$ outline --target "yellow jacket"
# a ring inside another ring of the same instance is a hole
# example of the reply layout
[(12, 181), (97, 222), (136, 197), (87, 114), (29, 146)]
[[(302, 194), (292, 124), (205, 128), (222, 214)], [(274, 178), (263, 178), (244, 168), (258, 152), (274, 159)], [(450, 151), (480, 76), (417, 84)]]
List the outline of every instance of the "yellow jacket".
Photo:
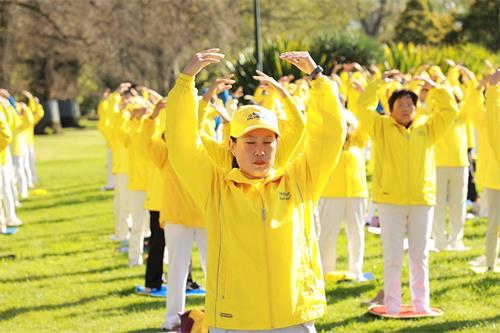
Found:
[(13, 156), (22, 156), (26, 151), (28, 143), (28, 138), (30, 131), (33, 131), (34, 121), (33, 114), (27, 105), (23, 105), (19, 104), (19, 109), (23, 108), (22, 109), (22, 114), (16, 114), (17, 118), (18, 116), (19, 124), (13, 131), (13, 138), (11, 144), (11, 151)]
[(365, 198), (368, 196), (368, 192), (366, 176), (365, 157), (365, 149), (367, 141), (367, 136), (358, 128), (349, 138), (344, 145), (337, 165), (330, 176), (328, 183), (321, 197), (333, 198), (337, 197)]
[(33, 118), (33, 122), (31, 126), (30, 127), (29, 132), (27, 129), (27, 142), (29, 146), (33, 146), (34, 144), (34, 129), (36, 124), (42, 119), (44, 115), (44, 111), (43, 107), (40, 103), (36, 102), (34, 98), (30, 98), (28, 102), (29, 109), (31, 110)]
[[(3, 116), (6, 122), (6, 123), (10, 130), (10, 135), (9, 144), (12, 140), (14, 130), (18, 127), (20, 123), (19, 118), (16, 111), (15, 110), (11, 105), (4, 105), (0, 103), (0, 109)], [(0, 165), (5, 165), (7, 162), (7, 150), (5, 149), (0, 151)]]
[(130, 119), (130, 111), (135, 107), (140, 105), (130, 102), (127, 107), (121, 129), (122, 140), (126, 150), (126, 155), (128, 159), (128, 172), (127, 170), (128, 178), (128, 189), (134, 191), (146, 191), (147, 187), (148, 176), (147, 172), (148, 168), (148, 160), (146, 159), (141, 151), (145, 149), (145, 147), (141, 145), (141, 130), (144, 119)]
[[(476, 89), (468, 89), (466, 95), (464, 102), (471, 111), (471, 116), (475, 126), (479, 134), (478, 137), (477, 159), (476, 180), (478, 184), (484, 187), (500, 190), (500, 163), (495, 156), (495, 149), (498, 149), (498, 143), (492, 145), (491, 138), (496, 133), (490, 134), (490, 128), (494, 131), (494, 126), (488, 126), (490, 122), (494, 122), (491, 113), (495, 111), (495, 107), (494, 101), (498, 99), (498, 86), (488, 88), (486, 94), (487, 101), (485, 109), (484, 98), (482, 92)], [(498, 114), (498, 104), (496, 110)]]
[(249, 180), (236, 168), (229, 171), (214, 164), (204, 147), (198, 140), (196, 115), (197, 101), (193, 77), (181, 74), (167, 99), (166, 112), (166, 139), (169, 150), (169, 159), (175, 171), (201, 211), (206, 222), (208, 238), (206, 316), (207, 326), (229, 329), (259, 330), (285, 327), (315, 320), (324, 314), (326, 307), (323, 281), (312, 209), (322, 193), (331, 172), (337, 162), (345, 134), (345, 127), (341, 117), (341, 105), (325, 76), (312, 82), (311, 99), (307, 126), (308, 142), (302, 155), (278, 171), (273, 171), (264, 179)]
[(150, 153), (153, 139), (154, 138), (160, 137), (164, 130), (164, 124), (160, 120), (160, 116), (154, 120), (148, 118), (144, 119), (140, 134), (137, 138), (140, 140), (139, 144), (144, 148), (140, 150), (142, 156), (147, 162), (147, 174), (148, 176), (144, 208), (151, 211), (161, 211), (162, 201), (162, 193), (163, 185), (161, 169), (155, 164)]
[(112, 152), (112, 174), (128, 174), (128, 158), (125, 146), (122, 138), (123, 134), (121, 130), (126, 117), (125, 112), (120, 109), (120, 103), (121, 99), (120, 95), (116, 93), (111, 93), (108, 98), (108, 112), (110, 119), (109, 126), (110, 140)]
[[(469, 164), (467, 152), (468, 146), (468, 132), (467, 123), (469, 122), (467, 113), (463, 105), (460, 109), (459, 114), (446, 130), (440, 139), (436, 142), (435, 149), (436, 167), (461, 167), (468, 166)], [(434, 112), (441, 112), (439, 111), (434, 108)]]
[(117, 98), (113, 96), (109, 96), (100, 100), (97, 110), (98, 116), (98, 120), (97, 127), (105, 139), (107, 147), (111, 147), (112, 143), (111, 123), (112, 119), (112, 114), (113, 110), (110, 106), (111, 102), (112, 104), (111, 98)]
[(4, 156), (7, 148), (12, 139), (12, 133), (9, 126), (6, 118), (3, 112), (0, 112), (0, 155)]
[[(500, 166), (500, 85), (496, 85), (494, 86), (489, 86), (486, 91), (486, 110), (487, 130), (490, 147), (492, 148), (494, 157)], [(500, 167), (497, 172), (500, 174)]]
[(147, 143), (146, 147), (149, 147), (147, 151), (151, 159), (161, 176), (155, 181), (161, 186), (159, 190), (160, 198), (160, 226), (163, 228), (166, 223), (179, 224), (194, 228), (200, 228), (205, 226), (198, 208), (180, 181), (173, 169), (168, 159), (169, 156), (166, 142), (161, 138), (161, 133), (155, 130), (155, 122), (150, 119), (145, 119), (143, 129), (144, 134), (147, 139)]
[(437, 88), (434, 95), (438, 109), (433, 115), (429, 116), (418, 115), (408, 129), (397, 123), (391, 116), (380, 116), (376, 111), (378, 91), (384, 85), (380, 79), (370, 84), (360, 97), (358, 105), (359, 109), (358, 115), (361, 123), (376, 145), (374, 160), (373, 194), (374, 202), (403, 205), (435, 205), (435, 172), (434, 145), (436, 141), (453, 121), (458, 113), (458, 107), (449, 91), (443, 88)]

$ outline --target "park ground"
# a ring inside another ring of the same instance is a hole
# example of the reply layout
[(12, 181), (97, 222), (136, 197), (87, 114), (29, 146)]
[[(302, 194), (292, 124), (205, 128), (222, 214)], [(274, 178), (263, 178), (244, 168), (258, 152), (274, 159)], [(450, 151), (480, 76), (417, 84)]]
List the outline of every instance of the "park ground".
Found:
[[(84, 130), (65, 130), (63, 135), (36, 137), (37, 164), (40, 181), (37, 188), (19, 210), (19, 216), (25, 223), (14, 236), (0, 235), (0, 333), (52, 332), (158, 332), (165, 313), (165, 300), (138, 295), (134, 291), (134, 285), (143, 284), (145, 267), (128, 268), (126, 255), (117, 251), (118, 245), (109, 239), (113, 231), (112, 192), (99, 191), (105, 180), (105, 145), (94, 124), (89, 122)], [(465, 242), (472, 250), (459, 253), (449, 252), (431, 253), (430, 260), (431, 293), (432, 305), (444, 309), (444, 317), (416, 320), (385, 320), (370, 316), (360, 302), (372, 298), (382, 286), (382, 260), (379, 236), (367, 233), (364, 271), (374, 273), (376, 280), (363, 283), (326, 283), (328, 307), (327, 315), (316, 323), (317, 331), (354, 332), (471, 332), (483, 333), (500, 331), (500, 274), (477, 275), (468, 269), (468, 261), (483, 254), (486, 219), (475, 219), (466, 222)], [(339, 242), (339, 269), (346, 268), (347, 240), (342, 233)], [(203, 277), (197, 253), (194, 257), (194, 274), (197, 281), (204, 285)], [(407, 258), (403, 272), (404, 301), (409, 302)], [(204, 298), (194, 297), (187, 300), (188, 308), (203, 307)], [(9, 259), (8, 254), (15, 254), (15, 259)], [(249, 284), (248, 288), (258, 288)]]

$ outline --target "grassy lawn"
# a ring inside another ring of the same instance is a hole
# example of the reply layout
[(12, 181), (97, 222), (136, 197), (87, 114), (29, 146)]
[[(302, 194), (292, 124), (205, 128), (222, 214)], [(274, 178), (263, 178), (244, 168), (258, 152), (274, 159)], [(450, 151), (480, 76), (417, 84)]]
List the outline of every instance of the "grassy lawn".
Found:
[[(0, 332), (157, 332), (165, 313), (164, 300), (134, 294), (134, 285), (143, 283), (144, 267), (128, 268), (126, 255), (116, 252), (117, 244), (108, 239), (113, 230), (112, 192), (102, 192), (98, 189), (105, 182), (105, 148), (101, 137), (95, 129), (67, 130), (63, 135), (36, 137), (39, 184), (37, 188), (47, 190), (46, 194), (34, 192), (19, 211), (19, 216), (25, 223), (15, 236), (0, 236), (0, 256), (15, 254), (15, 259), (0, 259)], [(397, 321), (374, 318), (366, 314), (366, 308), (360, 306), (360, 301), (372, 298), (382, 286), (382, 261), (379, 237), (367, 233), (365, 271), (375, 274), (375, 281), (358, 284), (354, 283), (327, 284), (328, 315), (316, 324), (318, 331), (357, 332), (500, 332), (500, 274), (476, 275), (469, 270), (467, 262), (483, 253), (486, 219), (467, 221), (465, 243), (473, 249), (462, 253), (431, 253), (431, 293), (432, 305), (444, 309), (445, 316), (432, 319)], [(346, 268), (346, 241), (343, 234), (339, 241), (339, 269)], [(406, 263), (403, 275), (404, 301), (409, 301), (408, 273)], [(203, 298), (189, 298), (188, 307), (203, 307)], [(194, 259), (196, 281), (202, 281), (202, 275), (197, 255)]]

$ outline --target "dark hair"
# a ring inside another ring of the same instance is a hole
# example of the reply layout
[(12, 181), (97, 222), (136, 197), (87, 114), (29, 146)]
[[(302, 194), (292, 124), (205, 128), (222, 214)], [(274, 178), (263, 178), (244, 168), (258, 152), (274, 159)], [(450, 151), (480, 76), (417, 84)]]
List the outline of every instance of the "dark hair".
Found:
[[(233, 154), (232, 163), (232, 168), (239, 168), (239, 166), (237, 162), (236, 158)], [(231, 135), (230, 140), (234, 143), (236, 143), (237, 139), (238, 138), (236, 138), (232, 136)]]
[(413, 92), (409, 90), (401, 89), (403, 90), (397, 90), (393, 92), (388, 101), (390, 110), (392, 112), (394, 104), (395, 104), (396, 100), (397, 100), (405, 96), (409, 96), (412, 100), (414, 106), (417, 106), (418, 96)]

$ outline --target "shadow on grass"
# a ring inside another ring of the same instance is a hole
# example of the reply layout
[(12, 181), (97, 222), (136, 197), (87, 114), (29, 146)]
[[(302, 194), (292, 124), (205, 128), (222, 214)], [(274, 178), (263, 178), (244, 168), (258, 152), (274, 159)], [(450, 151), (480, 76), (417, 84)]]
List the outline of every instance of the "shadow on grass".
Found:
[(52, 208), (59, 208), (63, 205), (66, 206), (66, 209), (71, 209), (67, 206), (82, 204), (87, 203), (97, 202), (109, 200), (113, 197), (106, 193), (97, 192), (96, 194), (78, 197), (79, 198), (68, 199), (64, 199), (58, 200), (49, 204), (33, 205), (29, 206), (29, 210), (40, 210)]
[[(146, 311), (156, 310), (160, 309), (160, 310), (165, 308), (165, 298), (157, 298), (144, 295), (136, 295), (141, 298), (141, 301), (129, 305), (116, 307), (100, 310), (98, 312), (99, 314), (107, 317), (116, 316), (123, 316), (123, 313), (130, 314)], [(200, 308), (204, 308), (205, 302), (205, 297), (186, 297), (186, 308), (196, 307)], [(135, 293), (131, 288), (130, 290), (131, 293)], [(158, 328), (155, 329), (158, 331)]]
[(489, 289), (497, 287), (500, 281), (498, 277), (493, 276), (493, 272), (492, 275), (486, 275), (481, 279), (477, 281), (471, 280), (473, 281), (465, 281), (459, 284), (454, 284), (450, 286), (433, 291), (432, 295), (437, 297), (441, 297), (447, 293), (466, 288), (472, 288), (475, 293), (481, 296), (484, 295), (489, 295)]
[(128, 295), (131, 293), (117, 292), (111, 292), (101, 295), (97, 295), (89, 297), (85, 297), (75, 301), (67, 302), (56, 304), (40, 305), (36, 306), (16, 307), (5, 310), (0, 312), (0, 318), (3, 320), (9, 320), (23, 314), (31, 312), (52, 311), (64, 308), (84, 305), (96, 301), (102, 300), (108, 297), (114, 297), (117, 295)]
[[(116, 265), (112, 266), (98, 269), (87, 270), (83, 271), (75, 271), (66, 273), (56, 274), (34, 275), (29, 276), (25, 277), (15, 278), (8, 278), (0, 279), (0, 283), (22, 283), (34, 281), (39, 281), (47, 279), (52, 279), (62, 277), (67, 277), (71, 276), (82, 275), (97, 274), (116, 270), (125, 269), (129, 269), (129, 267), (125, 265)], [(0, 313), (0, 318), (2, 318), (1, 315)]]
[(161, 332), (161, 329), (157, 327), (155, 328), (147, 328), (136, 330), (127, 331), (123, 331), (123, 333), (154, 333)]
[[(406, 327), (395, 330), (390, 330), (391, 333), (428, 333), (433, 332), (440, 333), (468, 327), (475, 326), (482, 323), (487, 324), (495, 324), (500, 319), (500, 315), (498, 315), (493, 317), (473, 320), (451, 321), (447, 321), (439, 323), (427, 323), (430, 319), (432, 322), (432, 318), (424, 319), (405, 319), (401, 321), (408, 321), (417, 322), (421, 320), (426, 320), (426, 324), (414, 327)], [(350, 317), (338, 322), (331, 322), (329, 323), (315, 324), (317, 331), (334, 331), (339, 328), (343, 327), (347, 327), (352, 324), (367, 323), (377, 320), (395, 320), (397, 319), (380, 318), (366, 313), (362, 315)], [(384, 331), (377, 330), (373, 332), (382, 332)], [(365, 331), (371, 331), (370, 329)]]
[(18, 258), (22, 261), (23, 260), (36, 260), (48, 258), (58, 257), (71, 256), (97, 252), (105, 250), (109, 250), (109, 247), (100, 247), (98, 248), (94, 248), (82, 250), (69, 251), (63, 252), (47, 253), (36, 256), (30, 256)]
[(140, 278), (144, 278), (144, 274), (142, 272), (141, 274), (129, 275), (117, 277), (101, 279), (97, 279), (95, 280), (89, 279), (88, 282), (97, 283), (109, 283), (118, 282), (124, 280), (136, 279)]
[(475, 326), (482, 323), (487, 324), (496, 324), (500, 318), (500, 315), (496, 315), (496, 316), (488, 318), (471, 320), (449, 321), (439, 323), (431, 324), (433, 323), (423, 325), (416, 327), (412, 327), (402, 328), (391, 332), (395, 333), (410, 333), (433, 332), (440, 333), (445, 332), (452, 331), (463, 328)]
[(335, 284), (334, 288), (330, 288), (326, 290), (327, 304), (331, 305), (341, 301), (345, 299), (359, 296), (367, 291), (374, 290), (375, 286), (371, 283), (359, 283), (343, 282), (341, 283)]
[(95, 212), (94, 214), (76, 215), (69, 215), (65, 217), (57, 218), (53, 219), (49, 218), (44, 218), (37, 221), (30, 222), (30, 225), (41, 225), (48, 224), (52, 225), (53, 224), (57, 224), (65, 222), (74, 222), (83, 219), (91, 218), (96, 216)]
[(317, 331), (319, 332), (324, 331), (329, 332), (333, 331), (337, 328), (341, 327), (346, 326), (352, 323), (367, 323), (373, 321), (373, 317), (366, 313), (360, 316), (354, 316), (343, 320), (339, 322), (321, 323), (316, 323), (315, 326)]
[[(21, 239), (17, 242), (16, 241), (16, 245), (21, 247), (26, 246), (30, 246), (33, 240), (39, 241), (42, 240), (50, 239), (54, 242), (58, 242), (60, 238), (61, 239), (67, 240), (69, 237), (74, 238), (82, 236), (92, 235), (93, 238), (102, 236), (110, 234), (112, 232), (111, 223), (109, 227), (105, 225), (99, 228), (90, 229), (86, 229), (79, 231), (75, 231), (70, 228), (68, 232), (64, 232), (64, 230), (58, 230), (57, 233), (51, 232), (46, 233), (39, 235), (29, 235), (32, 237)], [(26, 242), (28, 244), (22, 244)], [(106, 231), (109, 229), (111, 231)]]

